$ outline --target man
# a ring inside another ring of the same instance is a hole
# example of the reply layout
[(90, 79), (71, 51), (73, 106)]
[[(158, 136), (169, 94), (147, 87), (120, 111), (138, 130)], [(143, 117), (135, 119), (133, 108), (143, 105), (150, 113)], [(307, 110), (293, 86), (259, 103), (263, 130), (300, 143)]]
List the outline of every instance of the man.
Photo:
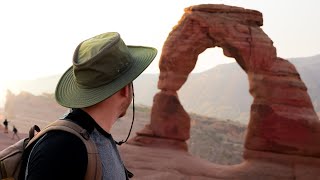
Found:
[(4, 133), (8, 133), (8, 123), (7, 118), (6, 118), (3, 123), (5, 127), (4, 132)]
[(20, 137), (18, 136), (18, 132), (17, 128), (13, 125), (13, 132), (12, 139), (14, 139), (15, 135), (18, 139), (19, 141)]
[[(128, 179), (128, 175), (120, 156), (114, 140), (110, 132), (113, 125), (120, 117), (124, 116), (133, 98), (133, 88), (132, 81), (142, 73), (149, 65), (155, 57), (158, 51), (154, 48), (139, 46), (127, 46), (116, 32), (101, 34), (80, 43), (75, 51), (73, 59), (73, 66), (68, 69), (62, 76), (57, 85), (55, 95), (57, 101), (60, 105), (73, 109), (62, 120), (72, 121), (83, 127), (88, 131), (98, 150), (102, 166), (102, 170), (103, 180), (118, 180)], [(79, 180), (84, 179), (88, 161), (86, 148), (80, 139), (74, 135), (63, 131), (50, 131), (41, 138), (34, 146), (29, 156), (26, 171), (25, 179), (28, 180), (58, 180)]]

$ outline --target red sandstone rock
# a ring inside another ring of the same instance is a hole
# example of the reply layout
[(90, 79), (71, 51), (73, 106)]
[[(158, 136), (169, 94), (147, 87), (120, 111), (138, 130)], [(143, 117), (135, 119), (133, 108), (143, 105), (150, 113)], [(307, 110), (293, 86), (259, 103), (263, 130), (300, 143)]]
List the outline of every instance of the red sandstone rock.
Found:
[(188, 140), (190, 136), (190, 118), (187, 113), (183, 108), (180, 103), (178, 97), (176, 93), (172, 94), (165, 91), (161, 91), (160, 93), (156, 94), (154, 98), (154, 102), (158, 102), (153, 105), (151, 113), (151, 124), (150, 126), (153, 131), (155, 136), (180, 140)]
[[(185, 13), (179, 22), (170, 33), (163, 47), (159, 65), (160, 71), (158, 86), (161, 92), (155, 95), (150, 124), (135, 137), (131, 140), (131, 144), (137, 144), (144, 147), (124, 147), (122, 151), (129, 153), (125, 158), (129, 165), (137, 171), (138, 179), (264, 179), (320, 179), (320, 121), (315, 112), (306, 88), (294, 66), (289, 62), (278, 57), (273, 42), (260, 27), (263, 23), (261, 12), (232, 6), (207, 4), (194, 6), (185, 9)], [(226, 56), (233, 57), (247, 74), (250, 86), (248, 89), (254, 98), (251, 108), (250, 120), (245, 145), (246, 150), (244, 156), (245, 160), (242, 164), (233, 166), (220, 166), (199, 160), (185, 153), (175, 153), (165, 149), (147, 149), (149, 145), (162, 147), (175, 148), (180, 146), (172, 146), (172, 139), (183, 141), (189, 139), (190, 119), (180, 103), (176, 92), (183, 86), (196, 63), (198, 55), (208, 48), (221, 47)]]

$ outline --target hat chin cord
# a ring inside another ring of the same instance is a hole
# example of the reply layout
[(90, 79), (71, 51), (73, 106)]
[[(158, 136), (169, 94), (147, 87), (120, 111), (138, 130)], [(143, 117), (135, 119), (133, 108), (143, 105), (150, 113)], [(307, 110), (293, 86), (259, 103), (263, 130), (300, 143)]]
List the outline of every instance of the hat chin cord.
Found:
[(121, 145), (124, 143), (126, 143), (131, 133), (134, 121), (135, 115), (135, 107), (134, 98), (134, 94), (133, 81), (131, 84), (132, 90), (133, 104), (133, 109), (132, 107), (133, 112), (132, 121), (130, 129), (128, 134), (125, 140), (123, 141), (124, 140), (118, 141), (120, 142), (115, 141), (116, 144), (120, 146)]

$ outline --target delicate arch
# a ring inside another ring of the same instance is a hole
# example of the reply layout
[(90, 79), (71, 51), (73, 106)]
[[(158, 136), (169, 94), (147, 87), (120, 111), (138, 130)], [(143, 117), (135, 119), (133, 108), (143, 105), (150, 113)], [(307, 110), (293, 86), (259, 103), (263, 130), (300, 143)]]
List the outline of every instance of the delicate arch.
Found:
[(185, 82), (196, 63), (198, 55), (208, 48), (215, 47), (222, 47), (224, 55), (234, 58), (248, 76), (249, 84), (249, 90), (254, 99), (251, 108), (250, 120), (245, 145), (246, 151), (244, 157), (248, 158), (255, 151), (264, 151), (320, 157), (320, 128), (319, 119), (315, 112), (306, 88), (294, 66), (286, 60), (277, 57), (275, 48), (272, 41), (260, 27), (263, 23), (261, 12), (231, 6), (206, 4), (194, 6), (185, 9), (185, 13), (179, 22), (170, 33), (163, 47), (159, 65), (160, 73), (158, 87), (161, 91), (155, 95), (150, 124), (143, 129), (133, 141), (156, 146), (161, 145), (162, 140), (145, 140), (145, 137), (158, 137), (171, 140), (175, 147), (187, 149), (185, 142), (189, 138), (190, 126), (190, 118), (180, 103), (177, 92)]

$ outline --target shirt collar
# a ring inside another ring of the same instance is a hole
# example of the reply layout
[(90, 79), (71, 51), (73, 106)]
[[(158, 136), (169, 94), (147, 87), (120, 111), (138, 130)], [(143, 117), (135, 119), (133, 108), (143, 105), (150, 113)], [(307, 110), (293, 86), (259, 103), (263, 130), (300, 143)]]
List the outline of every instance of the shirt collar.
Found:
[(73, 108), (63, 119), (68, 119), (75, 123), (79, 125), (90, 133), (96, 128), (101, 134), (107, 137), (110, 137), (111, 135), (100, 127), (92, 117), (87, 113), (81, 109), (77, 108)]

